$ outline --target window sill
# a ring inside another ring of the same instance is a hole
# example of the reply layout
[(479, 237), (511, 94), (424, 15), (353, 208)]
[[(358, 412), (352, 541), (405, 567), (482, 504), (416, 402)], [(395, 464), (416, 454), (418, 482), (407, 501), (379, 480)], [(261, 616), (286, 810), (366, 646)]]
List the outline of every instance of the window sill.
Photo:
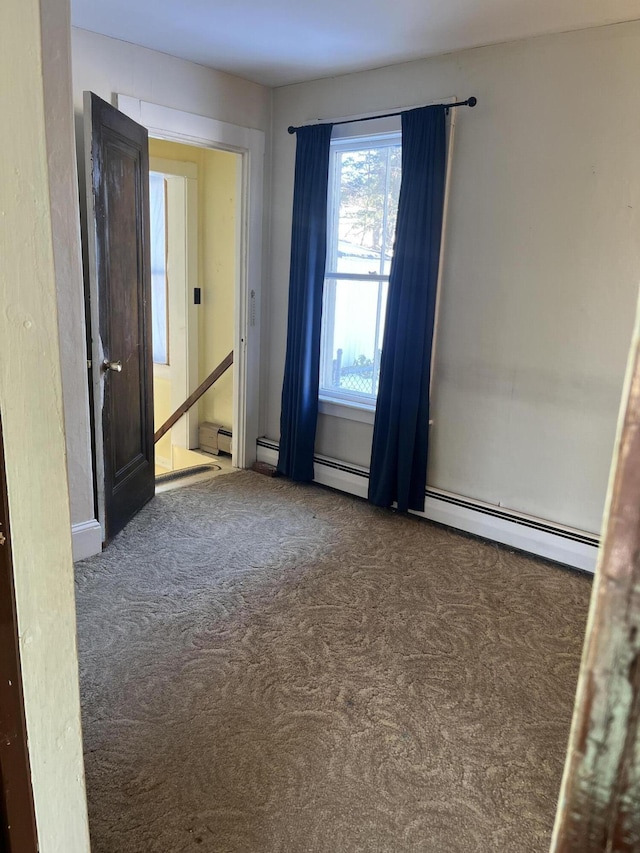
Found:
[(375, 417), (375, 408), (342, 401), (338, 402), (327, 398), (319, 397), (319, 412), (322, 414), (373, 425)]

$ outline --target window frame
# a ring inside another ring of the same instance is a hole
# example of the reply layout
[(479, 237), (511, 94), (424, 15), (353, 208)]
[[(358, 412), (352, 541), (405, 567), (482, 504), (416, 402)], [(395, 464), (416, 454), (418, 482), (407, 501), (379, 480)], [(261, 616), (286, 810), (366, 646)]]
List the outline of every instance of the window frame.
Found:
[[(388, 247), (382, 246), (379, 271), (371, 274), (339, 272), (337, 260), (339, 240), (338, 226), (339, 216), (340, 171), (337, 167), (338, 159), (345, 152), (398, 146), (402, 144), (400, 116), (391, 121), (374, 120), (357, 130), (350, 128), (331, 139), (327, 209), (327, 255), (324, 281), (322, 330), (321, 334), (319, 408), (321, 413), (372, 424), (374, 420), (377, 395), (353, 391), (323, 387), (323, 378), (329, 375), (333, 362), (333, 323), (329, 324), (324, 320), (329, 316), (335, 316), (335, 286), (338, 281), (370, 282), (378, 288), (378, 305), (374, 335), (374, 372), (376, 354), (379, 350), (377, 344), (382, 316), (383, 286), (389, 282), (389, 273), (380, 272), (384, 267), (383, 256), (388, 253)], [(383, 215), (387, 217), (387, 204)]]
[[(167, 270), (167, 176), (163, 173), (149, 168), (149, 195), (151, 208), (153, 208), (153, 201), (154, 183), (159, 187), (162, 182), (162, 206), (161, 213), (163, 221), (162, 239), (163, 261), (161, 270), (154, 266), (154, 261), (158, 262), (158, 253), (151, 249), (151, 264), (152, 292), (151, 296), (152, 312), (152, 338), (156, 322), (154, 311), (156, 307), (156, 294), (153, 278), (157, 275), (162, 275), (164, 280), (164, 361), (156, 361), (155, 342), (153, 340), (153, 366), (169, 379), (171, 364), (170, 337), (169, 284)], [(150, 220), (150, 241), (154, 239), (154, 223)]]

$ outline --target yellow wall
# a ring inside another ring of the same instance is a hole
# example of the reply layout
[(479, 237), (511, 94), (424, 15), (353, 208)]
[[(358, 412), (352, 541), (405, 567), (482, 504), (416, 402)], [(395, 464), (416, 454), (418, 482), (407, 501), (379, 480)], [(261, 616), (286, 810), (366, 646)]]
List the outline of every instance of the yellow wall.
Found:
[[(200, 148), (162, 140), (149, 139), (150, 156), (194, 163), (198, 166), (198, 208), (199, 276), (202, 293), (202, 302), (199, 312), (199, 381), (203, 380), (233, 348), (234, 304), (237, 247), (236, 242), (237, 178), (239, 156), (232, 153)], [(201, 421), (212, 421), (232, 429), (232, 371), (228, 371), (201, 399), (199, 412)], [(159, 442), (157, 455), (168, 457), (169, 453)], [(156, 383), (161, 396), (167, 390)], [(157, 407), (155, 414), (157, 424), (160, 417)], [(162, 400), (157, 400), (158, 406), (163, 406)]]
[[(72, 119), (69, 38), (69, 4), (63, 0), (3, 0), (0, 4), (0, 112), (0, 211), (0, 387), (10, 521), (13, 564), (26, 723), (39, 849), (42, 853), (89, 853), (89, 843), (82, 750), (70, 516), (67, 476), (56, 287), (68, 284), (54, 265), (67, 241), (70, 254), (79, 254), (76, 201), (51, 170), (71, 175), (75, 164), (70, 132)], [(46, 122), (51, 114), (66, 120)]]
[[(157, 430), (168, 418), (172, 414), (171, 391), (171, 378), (159, 377), (156, 370), (154, 370), (154, 430)], [(171, 462), (172, 458), (171, 449), (171, 433), (169, 432), (158, 441), (155, 446), (156, 458), (157, 465), (164, 465)], [(170, 463), (167, 467), (171, 467)]]
[[(203, 309), (200, 314), (200, 375), (201, 381), (218, 365), (233, 348), (234, 340), (234, 295), (236, 271), (236, 164), (239, 159), (238, 155), (210, 150), (205, 152), (206, 167), (204, 177), (206, 204), (205, 232), (203, 251), (203, 280), (206, 284), (203, 293)], [(214, 422), (232, 428), (232, 407), (233, 375), (230, 369), (204, 396), (200, 404), (200, 420)]]

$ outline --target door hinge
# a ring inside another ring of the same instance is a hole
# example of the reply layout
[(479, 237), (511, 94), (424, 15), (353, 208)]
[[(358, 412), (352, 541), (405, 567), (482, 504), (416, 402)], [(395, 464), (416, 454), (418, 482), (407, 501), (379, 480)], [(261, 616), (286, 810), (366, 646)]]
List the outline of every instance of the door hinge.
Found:
[(194, 304), (196, 305), (200, 305), (201, 303), (201, 288), (199, 287), (195, 287), (194, 290)]

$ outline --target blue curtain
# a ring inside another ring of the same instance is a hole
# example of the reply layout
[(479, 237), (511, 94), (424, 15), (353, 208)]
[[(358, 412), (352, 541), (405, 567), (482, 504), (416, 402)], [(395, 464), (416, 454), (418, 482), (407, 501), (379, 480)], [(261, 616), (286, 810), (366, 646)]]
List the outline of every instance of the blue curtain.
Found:
[(327, 204), (329, 154), (332, 124), (298, 128), (297, 135), (289, 291), (287, 345), (282, 395), (280, 448), (277, 471), (297, 481), (312, 481), (314, 472), (313, 460), (318, 408), (320, 346), (322, 301), (326, 256)]
[(399, 511), (424, 510), (428, 447), (429, 391), (432, 346), (445, 188), (446, 150), (445, 107), (437, 106), (408, 111), (402, 114), (402, 173), (394, 253), (391, 268), (370, 470), (369, 500), (376, 505), (386, 507), (397, 501)]

